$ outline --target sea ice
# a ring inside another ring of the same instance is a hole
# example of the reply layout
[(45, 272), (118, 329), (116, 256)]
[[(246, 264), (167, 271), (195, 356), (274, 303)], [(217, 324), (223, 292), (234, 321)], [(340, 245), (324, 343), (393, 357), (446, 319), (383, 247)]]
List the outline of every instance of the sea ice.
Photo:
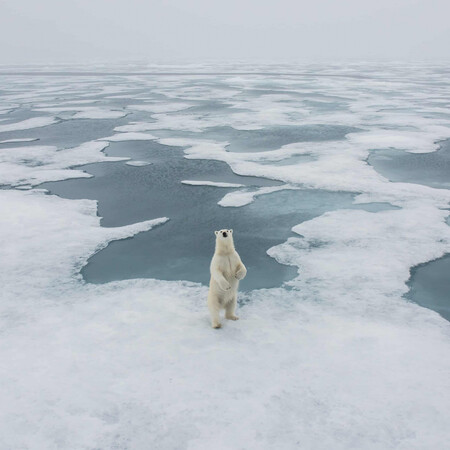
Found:
[(284, 185), (280, 185), (282, 186), (265, 187), (252, 191), (246, 190), (231, 192), (225, 195), (218, 203), (221, 207), (239, 207), (244, 206), (254, 201), (255, 198), (262, 195), (271, 193), (287, 189), (299, 189), (294, 186)]
[(192, 180), (182, 180), (181, 182), (184, 184), (188, 185), (199, 186), (213, 186), (217, 187), (234, 188), (242, 187), (245, 185), (235, 183), (217, 182), (210, 181)]
[(194, 104), (182, 103), (170, 103), (161, 102), (157, 103), (148, 104), (132, 105), (128, 105), (127, 108), (131, 110), (140, 111), (150, 112), (155, 113), (160, 113), (173, 112), (183, 110), (191, 107)]
[(101, 142), (91, 141), (74, 148), (58, 150), (56, 146), (35, 146), (8, 148), (0, 148), (0, 184), (9, 185), (27, 184), (36, 185), (48, 181), (57, 181), (71, 178), (90, 177), (87, 173), (77, 170), (72, 170), (69, 168), (90, 163), (104, 161), (123, 161), (129, 159), (118, 157), (107, 157), (102, 152), (109, 144), (106, 142)]
[(376, 130), (364, 133), (354, 133), (349, 136), (350, 141), (356, 144), (360, 144), (372, 149), (394, 148), (404, 150), (415, 153), (425, 153), (434, 151), (439, 147), (438, 140), (450, 138), (450, 128), (444, 127), (436, 127), (429, 131), (427, 129), (414, 131), (390, 130)]
[(53, 117), (48, 117), (42, 116), (44, 117), (36, 117), (24, 120), (19, 122), (8, 124), (0, 125), (0, 132), (6, 132), (23, 130), (44, 127), (52, 124), (57, 123), (57, 119)]
[(108, 109), (102, 108), (95, 106), (79, 106), (75, 105), (73, 106), (63, 106), (40, 108), (35, 108), (36, 111), (40, 111), (49, 112), (56, 114), (67, 112), (74, 113), (69, 118), (76, 119), (115, 119), (125, 117), (127, 114), (127, 112), (120, 110)]
[(130, 123), (126, 125), (120, 126), (114, 128), (114, 131), (123, 132), (142, 132), (150, 130), (153, 128), (153, 124), (146, 122), (130, 122)]
[(153, 163), (146, 161), (136, 161), (132, 160), (134, 161), (128, 161), (125, 163), (126, 165), (139, 167), (144, 166), (150, 165)]
[(18, 138), (14, 139), (9, 139), (0, 141), (0, 144), (15, 143), (30, 142), (38, 140), (38, 138)]
[(124, 141), (130, 141), (149, 140), (153, 140), (157, 139), (157, 137), (147, 133), (131, 132), (126, 132), (124, 133), (120, 133), (107, 137), (101, 138), (98, 140), (103, 141), (117, 142)]

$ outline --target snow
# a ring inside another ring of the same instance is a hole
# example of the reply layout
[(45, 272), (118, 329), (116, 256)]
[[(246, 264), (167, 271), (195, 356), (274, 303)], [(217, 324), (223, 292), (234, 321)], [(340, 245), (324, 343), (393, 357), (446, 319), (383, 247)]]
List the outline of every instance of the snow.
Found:
[(0, 141), (0, 144), (15, 143), (32, 142), (38, 140), (38, 138), (18, 138), (14, 139), (9, 139)]
[(195, 186), (212, 186), (216, 187), (235, 188), (242, 187), (245, 185), (235, 183), (217, 182), (210, 181), (192, 180), (182, 180), (181, 183), (183, 184)]
[(126, 112), (119, 110), (108, 110), (96, 108), (90, 109), (85, 109), (77, 113), (72, 116), (73, 119), (113, 119), (125, 117), (127, 114)]
[(54, 117), (47, 117), (43, 116), (41, 117), (36, 117), (24, 120), (19, 122), (8, 124), (0, 125), (0, 132), (6, 132), (23, 130), (44, 127), (58, 122)]
[(289, 189), (298, 189), (293, 186), (284, 185), (282, 186), (265, 187), (252, 191), (246, 190), (231, 192), (225, 195), (218, 203), (221, 207), (239, 207), (244, 206), (253, 202), (256, 197), (263, 195), (268, 194), (282, 190)]
[(107, 109), (94, 106), (79, 106), (76, 105), (72, 106), (59, 106), (55, 107), (35, 108), (36, 111), (41, 111), (48, 112), (56, 114), (67, 112), (73, 112), (75, 113), (68, 118), (75, 119), (115, 119), (124, 117), (128, 114), (122, 110)]
[(138, 167), (150, 165), (152, 164), (151, 162), (143, 161), (128, 161), (124, 164), (131, 166), (135, 166)]
[(142, 111), (156, 113), (161, 113), (178, 111), (183, 110), (189, 108), (193, 106), (193, 104), (183, 103), (153, 103), (151, 104), (129, 105), (128, 104), (127, 108), (135, 111)]
[(157, 137), (147, 133), (132, 132), (128, 132), (126, 133), (120, 133), (107, 137), (101, 138), (98, 140), (111, 141), (109, 142), (131, 141), (154, 140), (158, 138)]
[(84, 178), (92, 176), (79, 170), (72, 170), (69, 168), (95, 162), (112, 161), (123, 161), (129, 159), (118, 157), (107, 157), (102, 152), (109, 144), (105, 142), (90, 141), (74, 148), (58, 150), (56, 146), (33, 146), (9, 148), (0, 148), (0, 184), (11, 185), (29, 184), (34, 186), (47, 181), (55, 181), (73, 178)]
[(409, 278), (409, 268), (424, 262), (438, 258), (450, 251), (450, 227), (444, 222), (449, 212), (432, 207), (423, 206), (415, 208), (407, 208), (374, 213), (357, 210), (341, 210), (326, 213), (319, 217), (296, 226), (292, 229), (301, 238), (291, 238), (283, 244), (271, 248), (268, 253), (282, 263), (297, 266), (301, 276), (288, 283), (305, 293), (319, 286), (333, 285), (333, 289), (326, 290), (321, 287), (321, 299), (339, 306), (341, 302), (352, 304), (352, 308), (367, 311), (371, 308), (379, 309), (379, 314), (389, 310), (395, 298), (400, 299), (403, 294), (407, 292), (406, 282)]
[(406, 150), (413, 153), (425, 153), (435, 151), (440, 147), (437, 141), (450, 138), (450, 128), (444, 127), (432, 127), (427, 133), (427, 127), (422, 131), (379, 130), (363, 133), (351, 134), (351, 142), (368, 146), (374, 149), (387, 148), (393, 148)]
[(145, 122), (130, 122), (130, 123), (126, 125), (120, 126), (114, 128), (114, 131), (123, 132), (141, 132), (150, 130), (152, 127), (151, 123)]

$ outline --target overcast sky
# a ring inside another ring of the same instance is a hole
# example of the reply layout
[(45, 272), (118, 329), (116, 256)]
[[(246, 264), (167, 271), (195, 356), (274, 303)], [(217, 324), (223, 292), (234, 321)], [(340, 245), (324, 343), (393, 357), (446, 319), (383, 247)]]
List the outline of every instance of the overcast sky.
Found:
[(144, 59), (150, 62), (172, 61), (199, 62), (208, 60), (295, 61), (358, 59), (427, 59), (448, 59), (450, 55), (450, 0), (216, 0), (0, 0), (0, 63), (96, 61), (117, 61), (129, 59)]

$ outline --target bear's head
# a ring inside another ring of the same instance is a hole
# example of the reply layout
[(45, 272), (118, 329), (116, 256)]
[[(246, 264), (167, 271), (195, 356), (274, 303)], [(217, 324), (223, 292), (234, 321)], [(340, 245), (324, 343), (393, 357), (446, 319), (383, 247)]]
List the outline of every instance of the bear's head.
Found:
[(221, 249), (225, 251), (230, 251), (234, 249), (233, 234), (233, 230), (222, 229), (224, 230), (214, 231), (214, 233), (216, 236), (216, 250)]
[(233, 230), (231, 229), (221, 229), (223, 230), (215, 231), (216, 239), (223, 240), (228, 240), (232, 241), (232, 236)]

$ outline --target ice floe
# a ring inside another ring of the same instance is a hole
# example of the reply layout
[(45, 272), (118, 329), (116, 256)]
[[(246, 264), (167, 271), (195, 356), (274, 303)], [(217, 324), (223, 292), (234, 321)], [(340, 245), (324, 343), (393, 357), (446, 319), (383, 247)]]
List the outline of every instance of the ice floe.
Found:
[(0, 141), (0, 144), (16, 143), (20, 143), (37, 141), (39, 139), (37, 138), (16, 138), (14, 139), (9, 139)]
[(31, 129), (36, 128), (43, 127), (57, 123), (57, 119), (53, 117), (48, 117), (42, 116), (44, 117), (36, 117), (13, 123), (0, 125), (0, 132), (7, 132), (23, 130)]
[(82, 178), (92, 176), (80, 170), (69, 170), (69, 168), (91, 163), (105, 161), (122, 161), (129, 158), (113, 157), (108, 157), (102, 152), (109, 144), (106, 142), (100, 142), (92, 141), (83, 144), (74, 148), (63, 149), (59, 150), (54, 146), (33, 146), (9, 148), (0, 148), (0, 184), (9, 185), (29, 184), (36, 185), (48, 181), (55, 181), (73, 178)]
[(131, 141), (154, 140), (158, 138), (148, 133), (132, 132), (126, 132), (124, 133), (120, 133), (107, 137), (101, 138), (98, 140), (103, 141), (117, 142), (124, 141)]
[(181, 183), (183, 184), (195, 186), (213, 186), (217, 187), (234, 188), (242, 187), (245, 185), (235, 183), (217, 182), (212, 181), (190, 180), (182, 180)]
[(254, 201), (255, 198), (262, 195), (268, 194), (282, 190), (289, 189), (299, 189), (295, 186), (281, 185), (283, 186), (263, 187), (253, 191), (249, 190), (243, 190), (239, 191), (231, 192), (225, 195), (218, 203), (221, 207), (239, 207), (244, 206)]
[(393, 148), (399, 149), (415, 153), (425, 153), (435, 151), (439, 146), (438, 140), (450, 138), (450, 127), (432, 127), (428, 126), (420, 130), (413, 131), (391, 130), (375, 130), (368, 132), (358, 133), (354, 133), (349, 136), (350, 141), (356, 144), (360, 144), (368, 147), (372, 149)]
[(45, 108), (35, 108), (36, 111), (40, 111), (49, 112), (56, 114), (67, 112), (72, 113), (69, 117), (73, 119), (115, 119), (127, 116), (127, 111), (119, 110), (102, 108), (94, 106), (90, 107), (86, 106), (78, 106), (76, 105), (74, 106), (47, 107)]
[(114, 128), (114, 131), (123, 132), (142, 132), (147, 131), (152, 129), (152, 124), (147, 122), (130, 122), (129, 124), (120, 126)]
[(155, 113), (161, 113), (179, 111), (189, 108), (194, 105), (186, 103), (168, 103), (162, 102), (160, 103), (145, 104), (133, 105), (128, 105), (127, 108), (131, 110), (139, 111), (143, 111)]
[(141, 167), (144, 166), (150, 165), (153, 163), (146, 161), (137, 161), (131, 160), (133, 161), (128, 161), (124, 164), (131, 166)]

